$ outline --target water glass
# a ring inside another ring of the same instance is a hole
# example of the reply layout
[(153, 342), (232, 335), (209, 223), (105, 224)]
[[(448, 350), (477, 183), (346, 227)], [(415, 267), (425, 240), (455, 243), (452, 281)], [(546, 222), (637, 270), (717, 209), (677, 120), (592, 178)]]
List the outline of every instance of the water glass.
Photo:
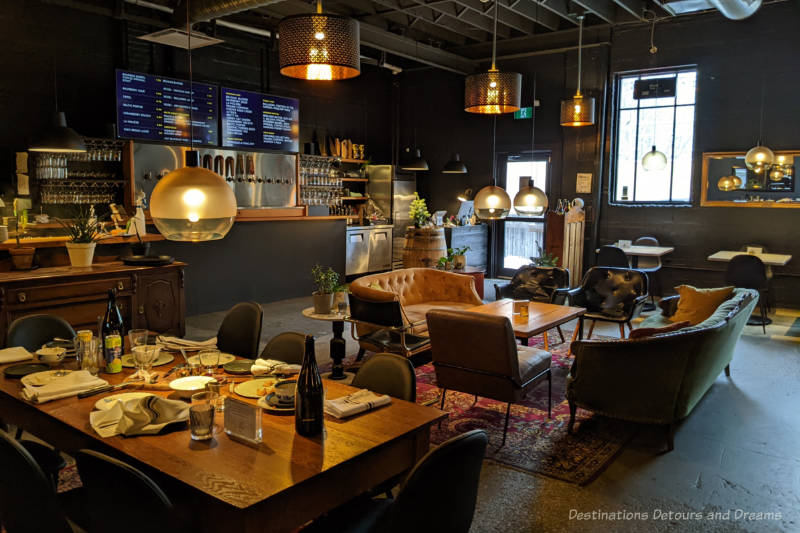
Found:
[(212, 375), (214, 370), (216, 369), (219, 363), (220, 355), (220, 350), (204, 350), (199, 352), (198, 357), (201, 365), (205, 366), (207, 375)]
[(192, 395), (189, 415), (190, 415), (190, 431), (192, 440), (207, 440), (213, 437), (214, 420), (215, 410), (215, 403), (219, 395), (214, 392), (203, 392)]
[(97, 376), (101, 368), (105, 366), (104, 354), (103, 353), (101, 343), (97, 337), (87, 340), (83, 340), (79, 341), (78, 352), (80, 353), (79, 358), (79, 368), (87, 371), (94, 376)]
[(130, 347), (132, 351), (135, 346), (142, 346), (147, 344), (148, 336), (148, 329), (130, 329), (129, 334)]
[(224, 404), (225, 398), (227, 394), (223, 395), (223, 392), (228, 390), (228, 384), (222, 381), (211, 381), (206, 384), (206, 391), (217, 394), (217, 398), (212, 402), (215, 405), (216, 411), (220, 412), (224, 411)]
[(147, 382), (150, 376), (149, 372), (153, 364), (158, 357), (161, 347), (153, 345), (140, 345), (132, 347), (132, 356), (134, 364), (137, 368), (137, 372), (130, 379), (135, 379), (140, 378)]

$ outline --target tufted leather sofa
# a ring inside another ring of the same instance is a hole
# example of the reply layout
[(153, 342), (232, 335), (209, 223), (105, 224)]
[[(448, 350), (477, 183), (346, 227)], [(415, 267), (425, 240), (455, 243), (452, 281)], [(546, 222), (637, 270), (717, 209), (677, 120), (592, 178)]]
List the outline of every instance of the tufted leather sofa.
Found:
[(483, 304), (475, 289), (474, 279), (470, 276), (429, 268), (410, 268), (364, 276), (353, 281), (350, 285), (350, 292), (367, 301), (399, 301), (405, 324), (420, 323), (414, 327), (414, 334), (427, 334), (426, 313), (432, 309), (464, 309)]

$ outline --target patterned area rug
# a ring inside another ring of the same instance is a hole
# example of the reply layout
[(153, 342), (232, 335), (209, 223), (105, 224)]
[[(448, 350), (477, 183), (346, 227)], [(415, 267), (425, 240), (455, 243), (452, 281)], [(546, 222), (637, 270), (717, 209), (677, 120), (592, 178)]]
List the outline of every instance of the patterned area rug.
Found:
[[(549, 346), (553, 355), (552, 368), (552, 420), (547, 419), (547, 382), (536, 387), (521, 404), (512, 404), (506, 444), (500, 448), (507, 404), (480, 397), (476, 403), (473, 395), (447, 391), (444, 409), (450, 416), (438, 427), (433, 425), (431, 443), (438, 444), (458, 434), (474, 429), (486, 429), (489, 439), (487, 459), (524, 471), (535, 473), (581, 485), (591, 482), (608, 466), (635, 434), (637, 425), (595, 415), (581, 409), (577, 412), (576, 430), (574, 435), (567, 435), (569, 409), (565, 397), (565, 381), (572, 361), (567, 355), (569, 343)], [(430, 363), (417, 368), (417, 401), (423, 403), (438, 399), (441, 391), (436, 385), (434, 368)], [(539, 338), (531, 340), (531, 346), (539, 346)]]

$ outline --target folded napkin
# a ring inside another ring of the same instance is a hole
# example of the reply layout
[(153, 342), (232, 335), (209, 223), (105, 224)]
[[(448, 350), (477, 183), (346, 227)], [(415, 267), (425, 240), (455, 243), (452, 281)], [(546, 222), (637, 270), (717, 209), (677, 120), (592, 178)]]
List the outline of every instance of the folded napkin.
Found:
[(10, 347), (5, 349), (0, 350), (0, 364), (24, 361), (32, 359), (34, 356), (23, 347)]
[(123, 401), (117, 401), (109, 409), (90, 412), (90, 423), (92, 427), (101, 437), (106, 438), (119, 434), (129, 436), (157, 433), (167, 425), (171, 423), (187, 421), (189, 417), (189, 404), (183, 401), (171, 400), (155, 395)]
[(254, 376), (269, 374), (274, 372), (281, 373), (295, 373), (300, 371), (302, 365), (290, 364), (277, 360), (257, 358), (251, 367), (251, 371)]
[(42, 403), (75, 395), (81, 392), (108, 385), (107, 381), (94, 376), (85, 370), (78, 370), (57, 378), (42, 386), (38, 387), (26, 385), (22, 392), (22, 396), (27, 400), (37, 403)]
[(181, 348), (193, 350), (206, 349), (214, 349), (217, 345), (217, 337), (201, 341), (196, 341), (170, 336), (159, 335), (156, 339), (156, 343), (167, 349), (178, 350)]
[(391, 404), (391, 398), (387, 395), (378, 395), (366, 389), (362, 389), (352, 394), (332, 400), (325, 400), (324, 412), (339, 419), (348, 417), (381, 406)]

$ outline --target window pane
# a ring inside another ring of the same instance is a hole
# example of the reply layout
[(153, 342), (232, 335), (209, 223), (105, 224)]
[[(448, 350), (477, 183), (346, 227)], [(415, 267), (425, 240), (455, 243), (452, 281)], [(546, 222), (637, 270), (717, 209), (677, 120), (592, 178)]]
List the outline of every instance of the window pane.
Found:
[[(673, 108), (646, 109), (641, 109), (640, 114), (639, 151), (640, 155), (638, 165), (636, 187), (634, 201), (640, 201), (657, 202), (670, 200), (670, 179), (671, 165)], [(667, 166), (661, 170), (645, 170), (642, 165), (642, 157), (652, 150), (653, 145), (667, 157)]]
[[(619, 201), (627, 201), (632, 200), (634, 179), (637, 165), (636, 160), (636, 124), (637, 110), (625, 110), (620, 112), (616, 168), (617, 173), (615, 199)], [(627, 194), (624, 194), (625, 188), (627, 186)]]
[(534, 186), (540, 188), (543, 192), (547, 193), (546, 184), (547, 186), (547, 161), (540, 160), (536, 161), (526, 160), (528, 161), (510, 161), (506, 163), (506, 185), (505, 189), (512, 201), (520, 188), (520, 178), (524, 176), (533, 176)]
[(696, 80), (697, 74), (695, 70), (690, 72), (682, 72), (678, 75), (676, 92), (677, 102), (678, 105), (695, 103), (696, 89)]
[(623, 109), (634, 108), (638, 107), (638, 101), (634, 99), (634, 84), (638, 77), (637, 75), (632, 77), (625, 77), (620, 79), (620, 108)]
[(691, 186), (694, 118), (695, 106), (681, 106), (676, 109), (676, 120), (674, 150), (674, 162), (672, 198), (675, 201), (689, 201), (691, 196)]
[(503, 222), (504, 226), (504, 235), (503, 268), (516, 269), (529, 263), (531, 257), (537, 257), (539, 254), (538, 247), (544, 248), (544, 224), (540, 222), (533, 222), (511, 221), (507, 220)]

